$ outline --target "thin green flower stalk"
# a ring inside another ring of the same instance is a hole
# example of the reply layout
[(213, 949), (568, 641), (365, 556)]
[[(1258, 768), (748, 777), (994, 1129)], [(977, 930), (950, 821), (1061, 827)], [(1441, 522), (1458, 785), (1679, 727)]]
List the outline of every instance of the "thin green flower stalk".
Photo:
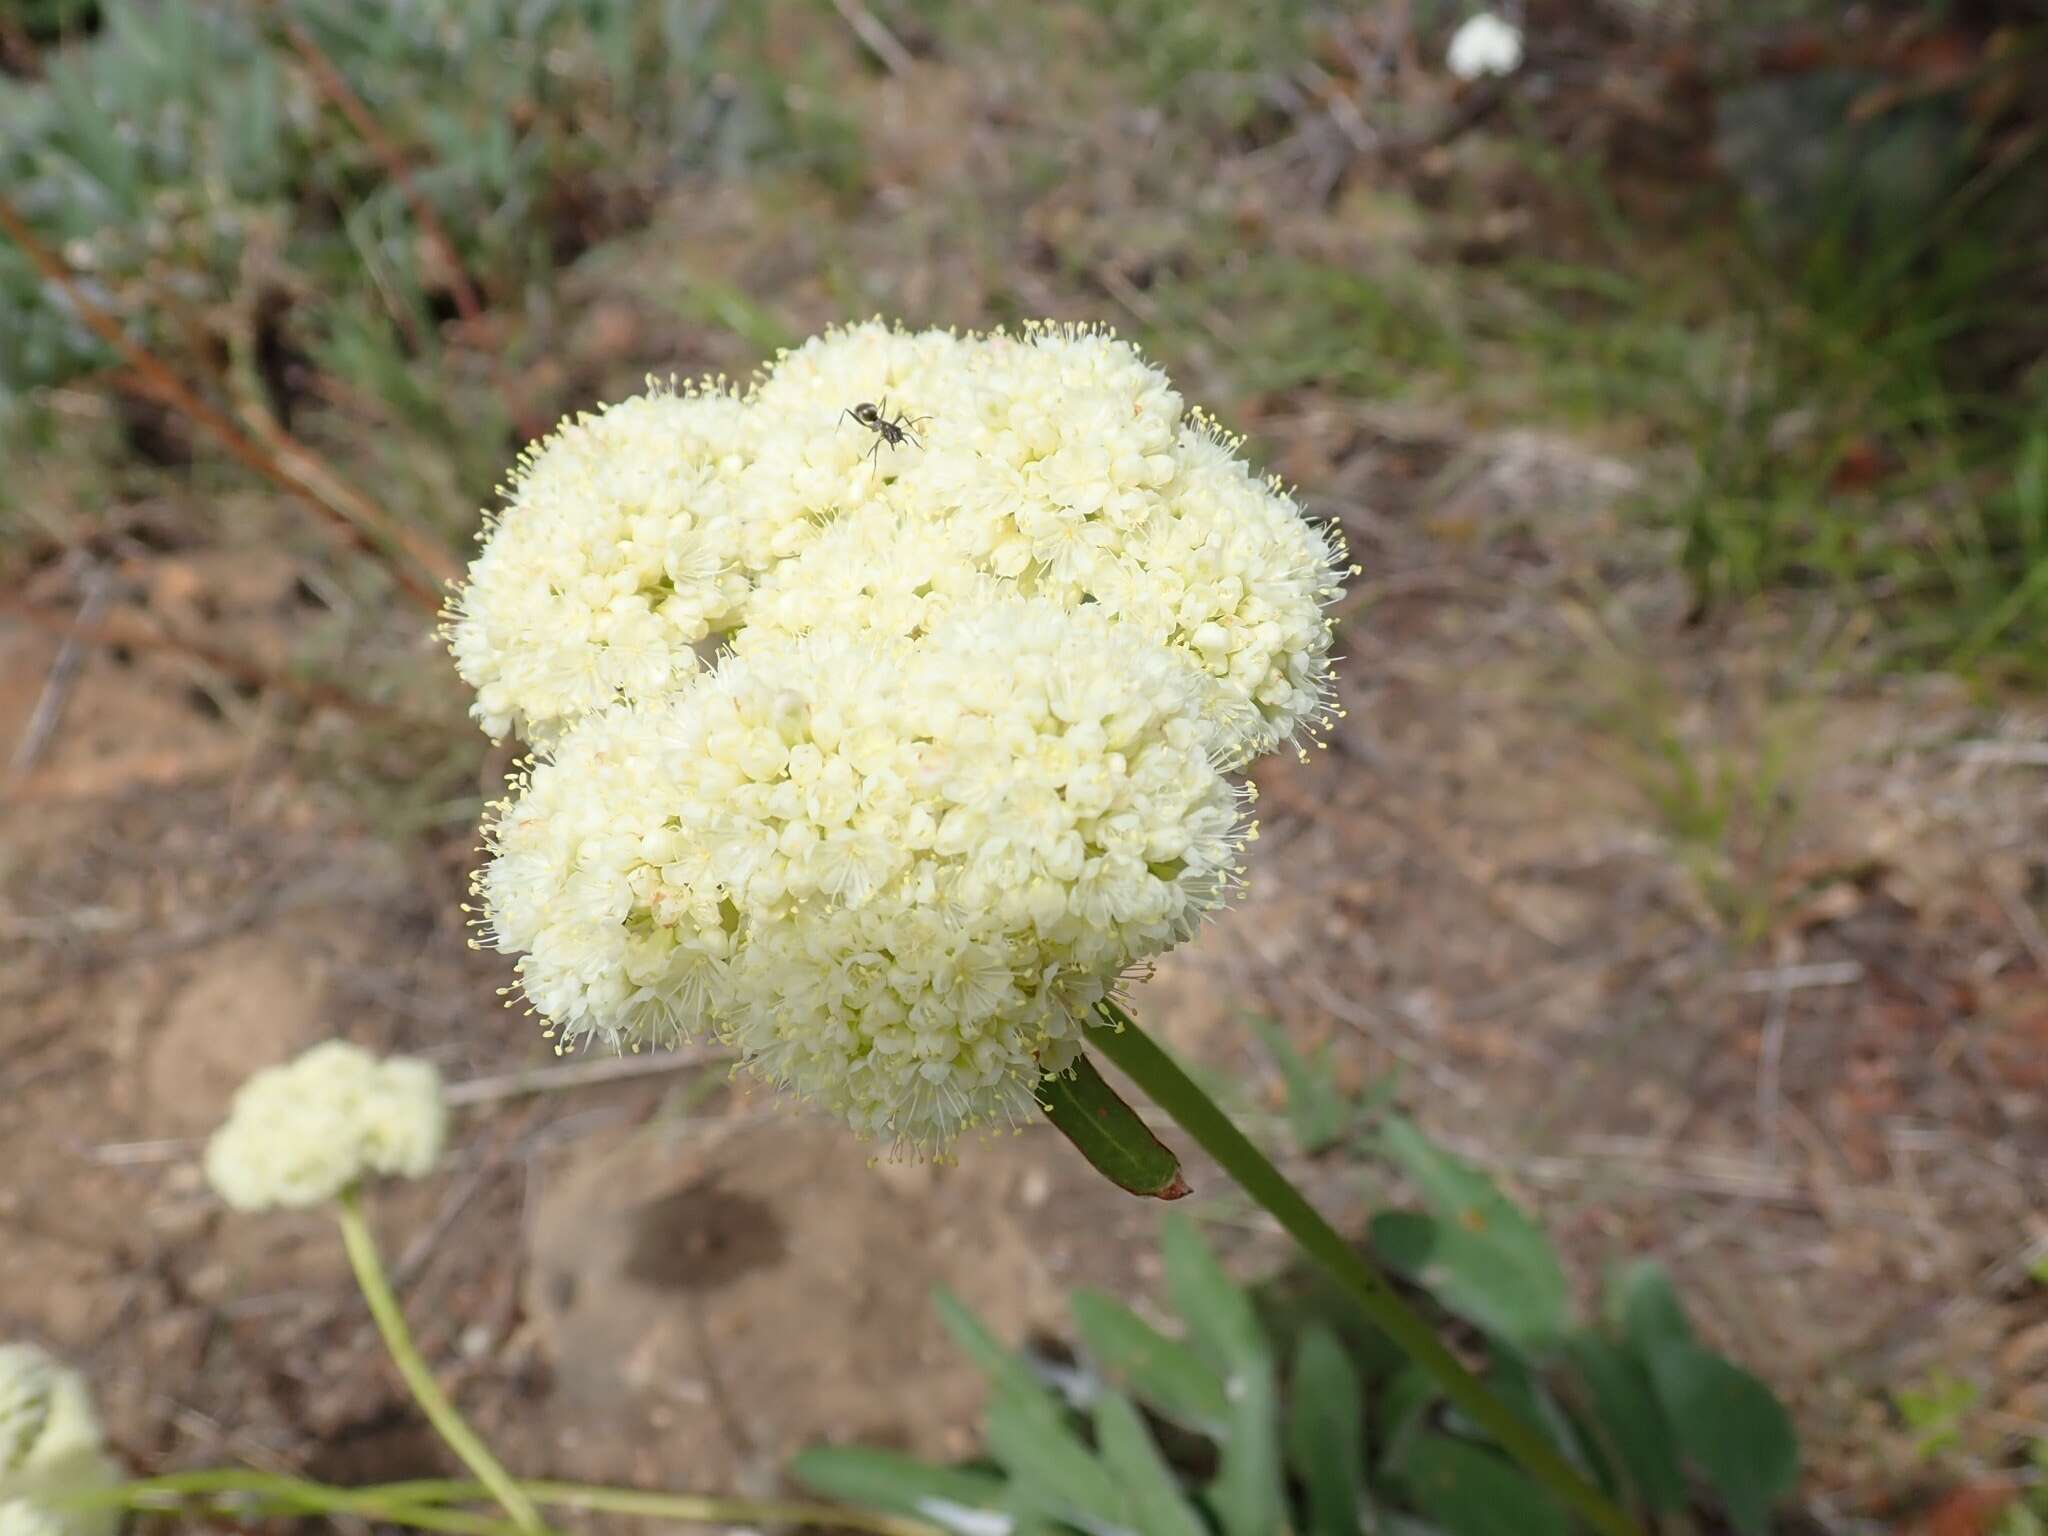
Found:
[[(551, 1536), (538, 1510), (544, 1505), (698, 1523), (806, 1522), (891, 1536), (938, 1536), (933, 1528), (915, 1520), (813, 1503), (722, 1498), (556, 1482), (521, 1482), (507, 1471), (444, 1393), (414, 1342), (362, 1209), (362, 1187), (373, 1176), (421, 1177), (432, 1170), (447, 1140), (447, 1103), (437, 1072), (426, 1062), (400, 1057), (380, 1058), (345, 1041), (329, 1040), (288, 1063), (259, 1072), (244, 1085), (205, 1154), (208, 1179), (230, 1206), (247, 1211), (333, 1204), (353, 1273), (389, 1354), (414, 1398), (436, 1431), (477, 1478), (474, 1482), (438, 1480), (342, 1489), (299, 1478), (226, 1467), (119, 1484), (66, 1490), (63, 1507), (80, 1513), (179, 1508), (191, 1503), (226, 1514), (353, 1515), (417, 1529), (481, 1536)], [(42, 1429), (37, 1396), (0, 1391), (0, 1451)], [(450, 1506), (494, 1500), (509, 1519)], [(114, 1483), (111, 1465), (99, 1485)]]
[[(450, 1507), (495, 1496), (483, 1482), (447, 1479), (413, 1480), (345, 1489), (289, 1476), (222, 1467), (133, 1481), (52, 1501), (67, 1509), (119, 1509), (157, 1513), (196, 1505), (220, 1514), (349, 1515), (417, 1529), (483, 1536), (517, 1536), (521, 1529), (509, 1521)], [(911, 1518), (809, 1501), (710, 1497), (564, 1482), (521, 1480), (514, 1485), (534, 1506), (616, 1514), (694, 1524), (810, 1524), (886, 1536), (942, 1536), (938, 1528)]]
[(1514, 1459), (1596, 1529), (1610, 1536), (1641, 1536), (1630, 1518), (1576, 1471), (1455, 1357), (1427, 1322), (1404, 1301), (1383, 1274), (1329, 1224), (1265, 1154), (1240, 1131), (1229, 1117), (1115, 1001), (1104, 999), (1097, 1007), (1103, 1023), (1087, 1026), (1087, 1042), (1120, 1069), (1188, 1134), (1343, 1287), (1366, 1315), (1404, 1354), (1434, 1377), (1451, 1401), (1489, 1432)]
[(521, 1533), (544, 1531), (538, 1512), (443, 1393), (414, 1345), (361, 1210), (360, 1189), (366, 1179), (377, 1176), (422, 1177), (434, 1167), (446, 1143), (447, 1109), (438, 1072), (427, 1062), (404, 1057), (382, 1058), (338, 1038), (320, 1043), (291, 1062), (258, 1072), (238, 1090), (226, 1120), (210, 1140), (204, 1159), (209, 1182), (229, 1205), (245, 1212), (333, 1203), (351, 1265), (385, 1344), (422, 1410), (461, 1460), (485, 1483)]
[(351, 1187), (337, 1199), (337, 1216), (351, 1266), (387, 1349), (418, 1404), (441, 1437), (477, 1477), (521, 1532), (541, 1533), (545, 1528), (536, 1507), (447, 1398), (415, 1345), (362, 1212), (358, 1191)]
[[(942, 1536), (941, 1528), (916, 1519), (852, 1507), (797, 1500), (767, 1500), (679, 1494), (564, 1482), (523, 1480), (517, 1485), (540, 1506), (695, 1523), (812, 1524), (885, 1536)], [(425, 1480), (385, 1485), (373, 1491), (390, 1498), (409, 1498), (454, 1503), (480, 1498), (485, 1492), (481, 1484), (452, 1481)]]

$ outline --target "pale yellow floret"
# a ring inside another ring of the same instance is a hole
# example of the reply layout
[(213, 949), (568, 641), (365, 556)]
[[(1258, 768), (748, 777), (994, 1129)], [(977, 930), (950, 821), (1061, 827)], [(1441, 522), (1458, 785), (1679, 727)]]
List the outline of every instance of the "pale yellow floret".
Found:
[(380, 1058), (348, 1042), (332, 1040), (317, 1045), (290, 1063), (259, 1072), (239, 1089), (227, 1120), (210, 1141), (204, 1158), (208, 1181), (228, 1204), (242, 1210), (316, 1205), (330, 1199), (371, 1174), (420, 1178), (434, 1167), (445, 1141), (447, 1116), (438, 1073), (430, 1063), (404, 1057)]

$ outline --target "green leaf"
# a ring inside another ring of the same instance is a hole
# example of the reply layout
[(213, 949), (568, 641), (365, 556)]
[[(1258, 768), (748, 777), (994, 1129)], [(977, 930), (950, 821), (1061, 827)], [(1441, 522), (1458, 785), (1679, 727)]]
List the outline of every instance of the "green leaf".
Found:
[(1607, 1303), (1611, 1326), (1645, 1359), (1657, 1348), (1670, 1343), (1691, 1344), (1695, 1339), (1681, 1303), (1665, 1269), (1654, 1260), (1642, 1259), (1617, 1271), (1610, 1277)]
[(1122, 1394), (1108, 1390), (1095, 1403), (1094, 1420), (1097, 1440), (1103, 1465), (1122, 1487), (1127, 1518), (1142, 1536), (1207, 1536), (1201, 1522), (1176, 1482), (1135, 1407)]
[(942, 1288), (934, 1296), (944, 1325), (988, 1376), (992, 1387), (985, 1440), (991, 1457), (1012, 1477), (1003, 1506), (1023, 1516), (1042, 1516), (1108, 1530), (1122, 1518), (1116, 1486), (1072, 1426), (1066, 1408), (1020, 1355), (1003, 1347), (983, 1323), (950, 1292)]
[(1502, 1458), (1475, 1445), (1440, 1435), (1418, 1437), (1406, 1448), (1395, 1471), (1397, 1482), (1411, 1504), (1448, 1536), (1573, 1536), (1573, 1523), (1545, 1491)]
[(1408, 1365), (1392, 1378), (1376, 1401), (1376, 1417), (1379, 1423), (1382, 1466), (1397, 1464), (1405, 1447), (1423, 1425), (1427, 1412), (1441, 1395), (1436, 1380), (1419, 1366)]
[(1543, 1346), (1564, 1326), (1567, 1315), (1561, 1290), (1552, 1293), (1546, 1282), (1524, 1287), (1518, 1274), (1494, 1242), (1426, 1213), (1384, 1211), (1372, 1219), (1369, 1230), (1373, 1247), (1391, 1268), (1428, 1290), (1441, 1304), (1505, 1343), (1532, 1350)]
[(1220, 1467), (1207, 1495), (1226, 1536), (1271, 1536), (1285, 1528), (1285, 1513), (1279, 1438), (1279, 1407), (1274, 1368), (1270, 1356), (1244, 1360), (1230, 1372), (1228, 1391), (1231, 1409), (1230, 1424), (1220, 1448)]
[(1260, 1037), (1280, 1072), (1287, 1090), (1286, 1114), (1294, 1144), (1305, 1154), (1315, 1154), (1339, 1141), (1350, 1123), (1353, 1111), (1336, 1084), (1328, 1065), (1326, 1049), (1310, 1059), (1296, 1049), (1283, 1029), (1273, 1021), (1254, 1015), (1247, 1020)]
[(1026, 1381), (1036, 1381), (1029, 1368), (1014, 1352), (1003, 1346), (972, 1311), (948, 1288), (942, 1286), (933, 1290), (934, 1302), (943, 1324), (959, 1346), (997, 1385), (1021, 1371)]
[(1962, 1445), (1965, 1422), (1981, 1400), (1982, 1390), (1974, 1381), (1945, 1370), (1937, 1370), (1919, 1382), (1903, 1385), (1892, 1392), (1893, 1403), (1906, 1427), (1914, 1432), (1914, 1454), (1928, 1460)]
[(1579, 1389), (1576, 1393), (1592, 1443), (1615, 1468), (1623, 1495), (1658, 1515), (1677, 1508), (1684, 1502), (1685, 1485), (1677, 1447), (1644, 1366), (1635, 1356), (1592, 1333), (1578, 1333), (1565, 1342), (1569, 1384)]
[(1288, 1460), (1307, 1493), (1307, 1523), (1303, 1536), (1358, 1536), (1366, 1508), (1364, 1488), (1365, 1438), (1362, 1392), (1358, 1377), (1336, 1334), (1324, 1324), (1311, 1324), (1298, 1337), (1288, 1395)]
[[(1383, 1129), (1383, 1149), (1412, 1179), (1438, 1222), (1432, 1232), (1397, 1222), (1389, 1233), (1383, 1220), (1374, 1222), (1374, 1242), (1393, 1237), (1388, 1259), (1437, 1292), (1444, 1303), (1518, 1348), (1537, 1348), (1562, 1336), (1570, 1326), (1569, 1292), (1558, 1257), (1542, 1230), (1483, 1173), (1435, 1145), (1409, 1122), (1395, 1118)], [(1418, 1266), (1400, 1265), (1400, 1253), (1421, 1258)]]
[(1004, 1486), (1000, 1478), (991, 1474), (929, 1465), (895, 1453), (856, 1447), (815, 1447), (799, 1453), (789, 1464), (789, 1472), (800, 1484), (819, 1496), (860, 1507), (925, 1518), (954, 1530), (972, 1525), (948, 1520), (949, 1513), (980, 1514), (985, 1531), (987, 1517), (995, 1508)]
[(1176, 1155), (1150, 1131), (1134, 1110), (1107, 1084), (1087, 1056), (1079, 1056), (1069, 1070), (1043, 1077), (1035, 1089), (1041, 1108), (1054, 1125), (1100, 1173), (1130, 1193), (1167, 1200), (1180, 1199), (1190, 1192)]
[(1246, 1363), (1270, 1362), (1271, 1350), (1248, 1296), (1228, 1276), (1189, 1218), (1174, 1213), (1163, 1223), (1162, 1250), (1169, 1293), (1188, 1326), (1191, 1344), (1213, 1367), (1230, 1375)]
[[(1508, 1350), (1496, 1351), (1484, 1378), (1486, 1384), (1525, 1424), (1541, 1433), (1566, 1460), (1583, 1473), (1592, 1473), (1578, 1432), (1545, 1384), (1521, 1357)], [(1466, 1425), (1474, 1436), (1484, 1437), (1486, 1432), (1458, 1410), (1453, 1410), (1446, 1421)]]
[(1208, 1496), (1228, 1536), (1267, 1536), (1282, 1525), (1277, 1396), (1271, 1347), (1249, 1298), (1228, 1276), (1189, 1218), (1173, 1213), (1164, 1224), (1162, 1246), (1168, 1290), (1188, 1327), (1190, 1342), (1199, 1355), (1224, 1374), (1228, 1417), (1220, 1449), (1220, 1469)]
[(1077, 1290), (1070, 1303), (1081, 1338), (1098, 1368), (1154, 1410), (1207, 1434), (1221, 1434), (1229, 1410), (1221, 1376), (1190, 1349), (1162, 1334), (1132, 1310), (1100, 1291)]
[(1012, 1478), (1011, 1499), (1021, 1512), (1045, 1514), (1099, 1530), (1115, 1530), (1123, 1520), (1123, 1503), (1116, 1481), (1045, 1393), (1020, 1393), (1005, 1386), (998, 1388), (987, 1410), (986, 1437), (989, 1453)]
[(1768, 1531), (1770, 1505), (1793, 1489), (1798, 1480), (1799, 1456), (1796, 1433), (1786, 1411), (1764, 1382), (1716, 1354), (1689, 1342), (1669, 1341), (1649, 1352), (1647, 1364), (1654, 1389), (1684, 1454), (1696, 1463), (1724, 1502), (1737, 1529), (1752, 1536)]

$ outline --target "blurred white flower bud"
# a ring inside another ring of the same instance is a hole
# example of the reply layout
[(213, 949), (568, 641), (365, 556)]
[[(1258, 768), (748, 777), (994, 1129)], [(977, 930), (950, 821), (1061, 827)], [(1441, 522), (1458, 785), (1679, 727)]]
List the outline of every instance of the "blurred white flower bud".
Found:
[(228, 1204), (242, 1210), (311, 1206), (333, 1198), (369, 1173), (420, 1178), (436, 1163), (445, 1140), (446, 1114), (438, 1072), (427, 1062), (401, 1057), (381, 1059), (350, 1043), (332, 1039), (312, 1048), (293, 1062), (256, 1073), (237, 1093), (227, 1122), (216, 1132), (205, 1153), (205, 1170), (210, 1183)]
[(1522, 33), (1514, 25), (1491, 13), (1479, 13), (1462, 24), (1452, 38), (1446, 54), (1446, 68), (1459, 79), (1469, 81), (1485, 76), (1511, 74), (1521, 65), (1524, 54)]
[(85, 1378), (31, 1344), (0, 1345), (0, 1536), (111, 1536), (120, 1518), (115, 1508), (60, 1512), (50, 1501), (57, 1496), (106, 1487), (119, 1480), (119, 1470), (104, 1451), (102, 1432)]

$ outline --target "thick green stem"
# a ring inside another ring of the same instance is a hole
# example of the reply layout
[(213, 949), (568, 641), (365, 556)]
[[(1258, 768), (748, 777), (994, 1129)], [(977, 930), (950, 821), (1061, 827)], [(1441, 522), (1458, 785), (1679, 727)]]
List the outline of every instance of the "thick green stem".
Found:
[(1098, 1005), (1106, 1024), (1088, 1024), (1087, 1041), (1153, 1099), (1351, 1295), (1369, 1319), (1404, 1353), (1434, 1377), (1451, 1401), (1487, 1430), (1530, 1473), (1596, 1529), (1611, 1536), (1640, 1536), (1630, 1518), (1581, 1476), (1535, 1431), (1488, 1389), (1450, 1351), (1418, 1313), (1405, 1302), (1385, 1277), (1325, 1221), (1280, 1170), (1241, 1132), (1215, 1102), (1113, 1001)]
[(448, 1445), (472, 1471), (522, 1532), (539, 1533), (546, 1531), (537, 1509), (449, 1401), (415, 1346), (365, 1220), (357, 1190), (350, 1189), (336, 1202), (342, 1235), (355, 1276), (390, 1355), (423, 1412)]

